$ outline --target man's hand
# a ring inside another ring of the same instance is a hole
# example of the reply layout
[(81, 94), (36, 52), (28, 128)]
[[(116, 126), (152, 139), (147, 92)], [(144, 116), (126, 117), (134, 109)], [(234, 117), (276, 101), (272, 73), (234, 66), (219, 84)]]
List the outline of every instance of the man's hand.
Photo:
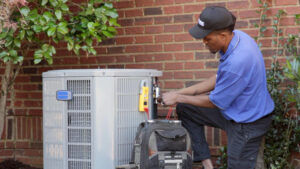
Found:
[(179, 95), (179, 94), (173, 91), (174, 92), (170, 92), (164, 93), (162, 95), (162, 101), (164, 102), (161, 102), (165, 105), (170, 106), (168, 105), (173, 105), (177, 104), (177, 99)]

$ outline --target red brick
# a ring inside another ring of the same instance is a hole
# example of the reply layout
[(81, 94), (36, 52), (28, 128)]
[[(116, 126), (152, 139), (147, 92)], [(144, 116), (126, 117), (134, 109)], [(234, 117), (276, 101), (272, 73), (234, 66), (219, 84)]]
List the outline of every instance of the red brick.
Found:
[(141, 7), (152, 6), (154, 5), (154, 0), (135, 0), (135, 3), (137, 7)]
[(184, 49), (185, 51), (192, 50), (199, 50), (204, 49), (203, 44), (199, 43), (201, 42), (197, 42), (195, 43), (185, 43), (184, 45)]
[(29, 148), (30, 148), (30, 146), (29, 142), (25, 141), (21, 142), (20, 141), (16, 142), (16, 148), (24, 149)]
[(184, 87), (184, 83), (181, 81), (165, 81), (164, 84), (164, 88), (167, 89), (179, 89)]
[(2, 148), (3, 150), (5, 146), (4, 142), (0, 142), (0, 151)]
[(229, 10), (232, 9), (240, 9), (249, 8), (249, 2), (247, 1), (235, 1), (233, 2), (227, 2), (227, 7)]
[(172, 60), (173, 58), (172, 54), (168, 53), (159, 53), (161, 54), (157, 54), (153, 55), (154, 60), (157, 61), (161, 61)]
[(183, 68), (183, 63), (175, 62), (176, 63), (172, 63), (168, 62), (170, 63), (165, 63), (165, 70), (182, 70)]
[(116, 43), (119, 44), (133, 44), (134, 40), (134, 38), (132, 37), (117, 37), (116, 39)]
[(181, 44), (165, 44), (164, 47), (164, 51), (183, 51), (183, 45)]
[(183, 25), (165, 25), (164, 30), (164, 32), (183, 32)]
[(285, 12), (290, 15), (292, 15), (299, 14), (300, 12), (300, 6), (298, 5), (299, 6), (287, 7), (286, 6)]
[(144, 45), (144, 48), (145, 52), (161, 52), (162, 50), (162, 45)]
[(155, 36), (155, 41), (156, 43), (165, 42), (172, 42), (173, 40), (173, 35), (159, 35)]
[(30, 77), (26, 76), (18, 75), (20, 76), (17, 76), (15, 81), (16, 83), (23, 82), (30, 82)]
[(162, 70), (163, 68), (163, 64), (161, 63), (151, 63), (149, 64), (150, 63), (144, 65), (145, 70), (146, 69), (153, 69)]
[(133, 19), (129, 19), (125, 18), (127, 19), (119, 19), (118, 22), (122, 27), (129, 26), (133, 26), (134, 19), (133, 21)]
[(182, 34), (176, 34), (174, 35), (175, 39), (176, 42), (181, 41), (192, 41), (193, 39), (193, 37), (188, 34), (190, 33), (184, 33)]
[(23, 154), (24, 156), (33, 157), (39, 157), (43, 155), (42, 152), (42, 150), (27, 149), (25, 149)]
[(175, 3), (178, 4), (187, 3), (194, 2), (194, 0), (175, 0)]
[(298, 5), (298, 1), (296, 0), (275, 0), (275, 5), (277, 6), (292, 5)]
[(183, 6), (172, 6), (170, 7), (165, 7), (163, 8), (164, 14), (178, 14), (183, 13)]
[(23, 102), (21, 101), (15, 101), (14, 104), (15, 107), (21, 107), (23, 104)]
[(163, 72), (163, 76), (159, 78), (162, 79), (173, 79), (174, 78), (173, 73), (174, 72)]
[(43, 113), (41, 109), (29, 109), (28, 111), (28, 115), (33, 116), (42, 116), (42, 112)]
[(135, 68), (136, 69), (140, 69), (144, 68), (144, 64), (129, 64), (125, 65), (125, 68), (130, 68), (131, 69)]
[(135, 25), (153, 25), (153, 18), (136, 18), (135, 21)]
[(257, 10), (241, 10), (240, 12), (239, 10), (239, 15), (240, 19), (252, 18), (256, 18), (260, 17), (260, 13), (257, 13)]
[(135, 42), (138, 43), (153, 43), (153, 36), (139, 36), (135, 37)]
[(5, 144), (5, 148), (7, 149), (11, 149), (15, 148), (15, 143), (12, 141), (6, 141)]
[(133, 62), (133, 57), (131, 56), (124, 55), (126, 56), (116, 56), (117, 62), (118, 63), (131, 62)]
[(288, 35), (289, 34), (298, 35), (299, 31), (299, 28), (286, 28), (285, 30), (285, 34)]
[(147, 62), (152, 61), (152, 55), (136, 55), (135, 57), (134, 55), (135, 61), (136, 62)]
[(114, 4), (115, 8), (119, 9), (124, 8), (133, 8), (134, 6), (134, 5), (133, 1), (121, 1), (114, 3), (115, 5)]
[[(285, 17), (280, 20), (280, 24), (285, 26), (294, 25), (295, 25), (295, 21), (294, 17)], [(300, 11), (299, 12), (300, 14)]]
[(155, 3), (155, 5), (159, 5), (157, 6), (162, 5), (173, 5), (174, 4), (174, 0), (156, 0)]
[(115, 63), (116, 60), (114, 56), (101, 56), (97, 58), (98, 62), (99, 63), (103, 63), (101, 64), (106, 63)]
[(177, 79), (193, 79), (193, 72), (174, 72), (174, 78)]
[(198, 4), (194, 5), (196, 4), (193, 4), (189, 5), (185, 5), (184, 8), (184, 13), (195, 13), (199, 14), (204, 8), (204, 5), (202, 4)]
[(143, 10), (141, 9), (133, 9), (125, 11), (125, 16), (128, 17), (132, 17), (143, 16)]
[(62, 63), (65, 64), (78, 64), (79, 63), (78, 58), (73, 57), (71, 58), (62, 58)]
[(158, 34), (163, 32), (164, 28), (163, 26), (150, 26), (145, 28), (145, 33), (148, 34)]
[(263, 47), (272, 47), (272, 39), (260, 39), (258, 43), (261, 43)]
[(80, 58), (80, 63), (83, 64), (93, 64), (97, 63), (97, 58), (93, 56), (86, 57), (84, 56)]
[(39, 118), (37, 126), (38, 132), (37, 131), (38, 135), (38, 140), (36, 141), (41, 141), (42, 139), (42, 131), (43, 129), (42, 120), (43, 119)]
[(171, 23), (173, 18), (174, 17), (167, 16), (165, 17), (155, 17), (154, 20), (155, 24), (162, 24)]
[(144, 32), (144, 27), (132, 27), (128, 28), (125, 28), (125, 31), (127, 35), (136, 34), (143, 34)]
[(120, 37), (120, 35), (124, 35), (125, 33), (125, 29), (123, 28), (117, 28), (117, 33)]
[(193, 21), (193, 15), (191, 14), (187, 15), (178, 15), (174, 16), (174, 23), (178, 23), (191, 22)]
[(198, 79), (205, 79), (210, 77), (216, 74), (216, 71), (205, 71), (201, 70), (202, 71), (198, 71), (196, 74), (195, 72), (195, 78)]
[(3, 149), (1, 150), (0, 148), (0, 156), (10, 157), (11, 156), (14, 154), (14, 151), (12, 150)]
[(175, 59), (178, 60), (193, 60), (194, 58), (194, 54), (192, 53), (175, 53), (174, 56), (175, 54)]
[(152, 15), (161, 15), (162, 14), (162, 10), (161, 7), (156, 7), (154, 8), (144, 8), (144, 14), (145, 16)]
[(204, 63), (202, 62), (186, 62), (184, 65), (184, 69), (203, 69), (204, 67)]
[(24, 105), (27, 107), (41, 107), (42, 105), (42, 101), (24, 101)]
[(17, 92), (16, 94), (16, 98), (23, 99), (29, 98), (28, 93), (21, 93)]
[(125, 52), (128, 53), (134, 53), (143, 52), (144, 50), (144, 46), (140, 45), (138, 46), (128, 46), (125, 48)]

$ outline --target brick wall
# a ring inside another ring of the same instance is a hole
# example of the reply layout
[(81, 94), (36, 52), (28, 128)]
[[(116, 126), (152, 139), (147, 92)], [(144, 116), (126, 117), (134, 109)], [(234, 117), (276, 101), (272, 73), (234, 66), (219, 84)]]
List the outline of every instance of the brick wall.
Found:
[[(165, 91), (186, 87), (205, 79), (215, 73), (218, 65), (218, 56), (210, 54), (204, 47), (201, 41), (194, 40), (188, 33), (188, 29), (196, 23), (199, 14), (206, 6), (217, 5), (226, 7), (232, 11), (237, 17), (237, 23), (236, 28), (244, 31), (254, 37), (258, 35), (258, 30), (253, 25), (260, 17), (256, 10), (258, 10), (258, 3), (254, 0), (212, 0), (208, 1), (202, 0), (121, 0), (114, 5), (117, 7), (120, 17), (119, 22), (121, 26), (118, 30), (118, 36), (113, 39), (107, 40), (100, 45), (96, 46), (97, 56), (85, 56), (84, 54), (77, 56), (73, 53), (67, 51), (65, 43), (57, 45), (57, 53), (54, 59), (54, 64), (50, 66), (45, 64), (33, 65), (31, 57), (25, 59), (24, 66), (16, 80), (15, 89), (15, 93), (11, 94), (12, 101), (9, 102), (9, 108), (5, 131), (0, 142), (0, 160), (14, 157), (26, 163), (36, 166), (42, 166), (42, 83), (41, 73), (53, 69), (99, 68), (134, 68), (157, 69), (163, 71), (163, 77), (160, 78), (160, 87)], [(300, 4), (299, 0), (269, 0), (271, 6), (270, 15), (275, 15), (279, 9), (284, 9), (288, 14), (281, 19), (283, 32), (285, 35), (289, 33), (298, 33), (298, 27), (294, 25), (293, 15), (300, 12)], [(207, 127), (206, 134), (214, 156), (218, 155), (218, 150), (222, 145), (226, 144), (226, 137), (224, 133), (217, 129)], [(274, 46), (272, 43), (272, 35), (271, 20), (267, 20), (266, 25), (269, 26), (265, 34), (267, 37), (260, 41), (264, 44), (262, 49), (266, 64), (268, 67), (271, 61), (271, 57), (274, 53)], [(166, 115), (166, 109), (160, 108), (160, 116)], [(1, 63), (0, 73), (4, 74), (3, 64)], [(299, 157), (296, 153), (295, 157)]]

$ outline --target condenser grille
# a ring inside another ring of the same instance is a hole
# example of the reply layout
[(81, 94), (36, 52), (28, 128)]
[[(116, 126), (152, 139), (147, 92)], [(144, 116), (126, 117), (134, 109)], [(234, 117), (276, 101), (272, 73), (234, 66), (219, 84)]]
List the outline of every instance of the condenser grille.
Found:
[(78, 161), (69, 161), (68, 164), (68, 169), (83, 169), (81, 168), (87, 169), (91, 169), (91, 164), (90, 162)]
[(79, 127), (91, 127), (91, 113), (89, 112), (82, 113), (74, 112), (69, 112), (68, 115), (68, 126)]
[(92, 163), (92, 147), (91, 149), (92, 141), (92, 133), (91, 126), (92, 128), (91, 118), (92, 120), (91, 113), (91, 84), (90, 80), (67, 80), (67, 89), (72, 92), (72, 100), (68, 101), (67, 110), (68, 110), (67, 115), (67, 120), (68, 128), (67, 126), (68, 148), (68, 169), (91, 169)]
[(68, 129), (68, 141), (71, 143), (90, 143), (91, 141), (91, 130), (89, 129)]
[(69, 159), (78, 159), (79, 161), (82, 160), (87, 159), (91, 159), (91, 146), (89, 145), (69, 145), (68, 148), (69, 152), (68, 150), (68, 155)]

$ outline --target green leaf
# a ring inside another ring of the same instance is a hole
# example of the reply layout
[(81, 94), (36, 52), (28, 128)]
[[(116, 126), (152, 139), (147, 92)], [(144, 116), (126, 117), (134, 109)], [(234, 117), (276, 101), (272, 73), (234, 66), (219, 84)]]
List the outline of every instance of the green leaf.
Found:
[(67, 27), (67, 23), (65, 22), (60, 22), (58, 25), (57, 30), (59, 33), (64, 34), (64, 35), (68, 33), (68, 31), (69, 31)]
[(42, 4), (41, 2), (42, 6), (45, 6), (48, 2), (48, 0), (42, 0)]
[(2, 58), (8, 55), (8, 53), (6, 51), (2, 51), (0, 54), (0, 58)]
[(19, 49), (21, 46), (21, 41), (18, 39), (14, 39), (14, 43)]
[(106, 10), (105, 13), (105, 15), (110, 16), (112, 18), (117, 18), (118, 17), (118, 13), (114, 10)]
[(42, 26), (40, 25), (33, 25), (32, 27), (33, 29), (36, 33), (40, 33), (42, 30)]
[(107, 31), (102, 31), (102, 32), (106, 37), (111, 38), (114, 36), (109, 32)]
[(116, 18), (112, 18), (109, 20), (109, 24), (112, 26), (116, 26), (120, 27), (121, 26), (117, 23), (117, 19)]
[(47, 32), (47, 34), (49, 37), (54, 35), (56, 31), (56, 26), (52, 26), (54, 27), (49, 28)]
[(53, 16), (52, 13), (51, 13), (47, 11), (48, 12), (44, 12), (43, 16), (46, 20), (48, 22), (51, 20), (53, 20)]
[(25, 36), (25, 30), (21, 29), (23, 30), (20, 30), (19, 35), (20, 40), (23, 40)]
[(107, 30), (111, 32), (116, 32), (116, 29), (113, 27), (108, 27), (108, 29)]
[(67, 12), (69, 11), (69, 7), (65, 4), (62, 4), (61, 6), (61, 10)]
[(104, 2), (104, 6), (111, 9), (113, 8), (113, 4), (111, 3), (106, 2), (105, 4)]
[(25, 6), (26, 7), (22, 7), (20, 10), (20, 12), (23, 16), (27, 17), (30, 11), (30, 9), (29, 8)]
[(17, 51), (12, 49), (12, 50), (9, 51), (9, 55), (13, 57), (17, 57)]
[(60, 19), (61, 21), (62, 15), (62, 14), (61, 10), (57, 10), (55, 11), (55, 15), (59, 21)]
[(34, 59), (34, 64), (39, 64), (40, 63), (42, 59)]
[(49, 0), (51, 5), (54, 7), (56, 7), (58, 4), (57, 0)]

